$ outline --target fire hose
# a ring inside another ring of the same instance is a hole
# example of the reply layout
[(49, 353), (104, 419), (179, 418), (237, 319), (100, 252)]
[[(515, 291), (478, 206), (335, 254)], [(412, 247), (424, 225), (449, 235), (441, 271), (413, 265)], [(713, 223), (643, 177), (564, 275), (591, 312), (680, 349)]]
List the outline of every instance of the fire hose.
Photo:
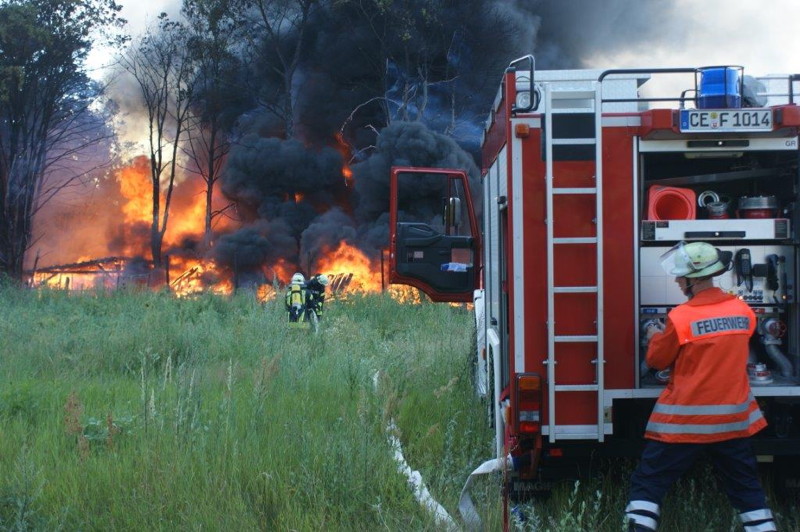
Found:
[[(396, 435), (397, 429), (394, 420), (390, 418), (386, 426), (387, 439), (392, 450), (394, 459), (397, 464), (398, 471), (406, 477), (416, 499), (424, 507), (432, 514), (437, 524), (442, 530), (453, 531), (458, 530), (458, 526), (443, 506), (434, 499), (424, 482), (420, 472), (412, 469), (405, 459), (400, 440)], [(380, 386), (381, 371), (376, 371), (373, 377), (373, 386), (376, 392)]]
[(486, 461), (476, 468), (469, 476), (462, 490), (459, 501), (459, 512), (468, 530), (482, 530), (483, 528), (481, 519), (475, 507), (470, 494), (470, 488), (473, 482), (477, 477), (488, 474), (513, 469), (513, 464), (512, 457), (509, 455), (504, 458), (495, 458)]

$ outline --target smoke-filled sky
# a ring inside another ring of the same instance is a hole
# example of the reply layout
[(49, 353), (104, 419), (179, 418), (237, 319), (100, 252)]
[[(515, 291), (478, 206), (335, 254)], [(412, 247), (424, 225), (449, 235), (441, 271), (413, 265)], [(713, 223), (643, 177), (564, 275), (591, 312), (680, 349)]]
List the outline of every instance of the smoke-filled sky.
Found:
[[(575, 27), (572, 38), (581, 48), (580, 56), (585, 62), (585, 67), (602, 68), (692, 66), (728, 64), (743, 65), (749, 74), (792, 73), (800, 71), (800, 59), (796, 56), (800, 46), (800, 33), (787, 22), (800, 19), (800, 3), (795, 0), (770, 0), (763, 2), (748, 0), (605, 0), (600, 2), (593, 0), (526, 0), (530, 4), (538, 3), (542, 14), (559, 19), (559, 25)], [(136, 35), (161, 12), (176, 16), (180, 9), (180, 0), (117, 0), (123, 7), (122, 16), (128, 20), (130, 34)], [(97, 68), (109, 60), (101, 50), (92, 56), (91, 64)], [(637, 40), (637, 45), (626, 47), (624, 41)], [(595, 27), (589, 31), (579, 31), (587, 27)], [(539, 49), (536, 54), (549, 52)]]
[[(793, 53), (800, 49), (800, 33), (775, 25), (800, 17), (800, 1), (772, 0), (766, 8), (741, 0), (486, 0), (447, 3), (447, 24), (465, 23), (465, 27), (454, 32), (446, 58), (447, 68), (459, 73), (454, 79), (437, 79), (427, 87), (425, 106), (415, 107), (413, 98), (402, 105), (412, 116), (379, 116), (378, 109), (360, 106), (379, 94), (396, 103), (412, 78), (401, 63), (364, 52), (375, 45), (368, 32), (360, 31), (346, 7), (309, 20), (308, 43), (295, 81), (297, 124), (293, 138), (283, 139), (274, 119), (262, 109), (251, 109), (239, 117), (236, 143), (228, 158), (219, 188), (227, 200), (235, 204), (243, 225), (236, 231), (219, 232), (212, 255), (220, 265), (240, 268), (269, 266), (279, 259), (310, 269), (312, 261), (341, 241), (373, 254), (388, 241), (388, 175), (391, 165), (467, 168), (474, 180), (479, 174), (475, 160), (480, 131), (507, 62), (526, 53), (534, 53), (538, 69), (661, 67), (695, 67), (727, 64), (742, 65), (750, 75), (800, 72), (800, 62)], [(121, 0), (132, 36), (136, 36), (163, 11), (177, 18), (180, 0)], [(142, 107), (121, 84), (112, 95), (125, 113), (129, 130), (146, 131), (135, 120)], [(441, 46), (429, 29), (415, 27), (417, 38), (399, 50), (391, 40), (382, 42), (397, 58), (419, 51), (414, 46)], [(369, 65), (386, 60), (385, 86), (378, 85)], [(463, 13), (468, 6), (491, 7), (478, 22)], [(342, 177), (342, 164), (350, 164), (355, 186), (346, 185)], [(345, 156), (333, 140), (341, 131), (351, 151)], [(420, 197), (417, 205), (439, 205), (440, 196)], [(268, 85), (276, 81), (266, 76), (260, 81)], [(391, 122), (377, 137), (375, 129)], [(96, 54), (91, 64), (102, 63), (102, 57)], [(495, 29), (490, 20), (504, 20)]]

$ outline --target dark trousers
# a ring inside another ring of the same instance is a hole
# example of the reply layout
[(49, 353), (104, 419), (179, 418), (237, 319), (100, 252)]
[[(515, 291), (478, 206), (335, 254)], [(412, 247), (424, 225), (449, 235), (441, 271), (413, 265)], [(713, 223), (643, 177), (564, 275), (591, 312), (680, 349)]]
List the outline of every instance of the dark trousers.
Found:
[(645, 448), (640, 462), (632, 476), (629, 500), (641, 500), (650, 501), (660, 506), (666, 493), (673, 483), (687, 471), (701, 453), (705, 452), (710, 458), (731, 504), (740, 512), (766, 508), (766, 499), (757, 474), (757, 464), (748, 438), (741, 438), (720, 442), (704, 444), (680, 443), (667, 443), (649, 440)]

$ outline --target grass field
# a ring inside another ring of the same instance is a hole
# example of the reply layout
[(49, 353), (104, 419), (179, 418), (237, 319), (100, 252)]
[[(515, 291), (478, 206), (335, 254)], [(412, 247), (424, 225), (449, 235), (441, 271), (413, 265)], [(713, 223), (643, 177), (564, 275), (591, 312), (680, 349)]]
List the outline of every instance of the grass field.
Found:
[[(403, 305), (384, 295), (354, 296), (327, 304), (321, 335), (287, 326), (280, 302), (260, 304), (248, 296), (178, 299), (163, 293), (68, 294), (56, 291), (26, 291), (0, 286), (0, 530), (441, 530), (441, 524), (415, 500), (406, 478), (398, 472), (386, 431), (392, 420), (409, 466), (420, 471), (431, 493), (456, 520), (459, 492), (470, 471), (493, 454), (493, 433), (487, 425), (485, 408), (471, 391), (472, 317), (467, 309), (438, 304)], [(525, 507), (527, 520), (515, 526), (528, 530), (620, 530), (629, 464), (609, 464), (604, 473), (577, 485), (564, 484), (546, 504)], [(705, 487), (703, 471), (680, 484), (665, 506), (672, 509), (661, 530), (734, 530), (733, 513), (722, 495)], [(480, 481), (472, 492), (489, 530), (500, 530), (499, 478), (491, 477)], [(781, 509), (782, 530), (797, 530), (797, 508)]]

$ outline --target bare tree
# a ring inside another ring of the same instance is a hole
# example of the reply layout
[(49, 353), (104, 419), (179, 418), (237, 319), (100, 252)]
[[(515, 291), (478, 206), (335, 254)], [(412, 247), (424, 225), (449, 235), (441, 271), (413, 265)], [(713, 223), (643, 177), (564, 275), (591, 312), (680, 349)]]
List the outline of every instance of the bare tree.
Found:
[(190, 45), (196, 66), (195, 77), (195, 98), (190, 117), (191, 125), (186, 152), (193, 164), (193, 170), (199, 173), (205, 184), (205, 212), (203, 246), (206, 250), (210, 246), (213, 220), (223, 211), (214, 211), (212, 203), (215, 186), (221, 175), (221, 170), (231, 146), (229, 133), (246, 100), (246, 93), (236, 82), (241, 63), (235, 52), (238, 42), (242, 37), (244, 0), (184, 0), (183, 11), (190, 29)]
[(273, 93), (263, 94), (260, 103), (283, 122), (286, 139), (294, 137), (296, 93), (294, 89), (295, 77), (304, 54), (304, 48), (310, 15), (320, 4), (319, 0), (251, 0), (257, 37), (265, 49), (266, 63), (271, 72), (280, 79), (280, 90)]
[(168, 226), (170, 206), (178, 168), (177, 161), (180, 145), (190, 123), (188, 118), (193, 99), (194, 81), (192, 56), (187, 38), (188, 32), (183, 24), (171, 20), (162, 12), (156, 25), (148, 29), (142, 38), (120, 58), (120, 64), (135, 80), (141, 92), (148, 119), (148, 136), (152, 191), (152, 209), (150, 245), (154, 267), (162, 266), (162, 242)]
[(211, 121), (205, 126), (198, 115), (193, 115), (190, 119), (192, 124), (191, 129), (192, 133), (187, 138), (187, 153), (193, 162), (193, 170), (197, 170), (205, 185), (205, 208), (203, 238), (203, 249), (207, 250), (211, 245), (213, 222), (216, 217), (222, 214), (222, 210), (214, 211), (213, 200), (215, 187), (221, 176), (222, 167), (231, 147), (228, 132), (222, 129), (217, 121)]
[(90, 107), (100, 92), (85, 75), (84, 61), (94, 39), (101, 34), (113, 39), (104, 29), (118, 28), (123, 22), (116, 16), (120, 8), (111, 0), (92, 0), (77, 2), (66, 0), (11, 0), (0, 5), (0, 273), (22, 280), (25, 255), (31, 244), (33, 215), (56, 193), (100, 163), (94, 162), (88, 165), (75, 163), (94, 143), (108, 140), (110, 133), (96, 117)]

